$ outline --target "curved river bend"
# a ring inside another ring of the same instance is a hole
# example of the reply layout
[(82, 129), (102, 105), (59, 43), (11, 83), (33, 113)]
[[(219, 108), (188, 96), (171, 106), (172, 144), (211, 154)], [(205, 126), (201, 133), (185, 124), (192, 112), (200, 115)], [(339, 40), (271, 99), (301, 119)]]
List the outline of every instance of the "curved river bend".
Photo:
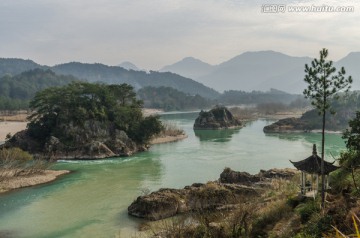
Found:
[[(186, 131), (188, 138), (180, 142), (156, 145), (146, 152), (129, 157), (94, 161), (70, 161), (57, 163), (53, 168), (72, 170), (73, 174), (67, 175), (52, 183), (23, 189), (6, 194), (0, 196), (0, 236), (17, 237), (128, 237), (135, 234), (140, 220), (127, 216), (127, 207), (136, 197), (149, 190), (153, 191), (163, 187), (180, 188), (195, 182), (205, 182), (218, 179), (219, 175), (226, 166), (235, 170), (256, 173), (261, 169), (293, 167), (288, 160), (296, 161), (308, 157), (312, 151), (312, 143), (320, 145), (321, 134), (298, 134), (266, 135), (262, 132), (263, 127), (272, 121), (258, 120), (247, 124), (247, 126), (239, 130), (209, 131), (199, 131), (195, 133), (191, 127), (198, 113), (163, 114), (162, 118), (173, 122)], [(340, 135), (329, 134), (326, 139), (326, 149), (327, 159), (338, 155), (345, 147)]]

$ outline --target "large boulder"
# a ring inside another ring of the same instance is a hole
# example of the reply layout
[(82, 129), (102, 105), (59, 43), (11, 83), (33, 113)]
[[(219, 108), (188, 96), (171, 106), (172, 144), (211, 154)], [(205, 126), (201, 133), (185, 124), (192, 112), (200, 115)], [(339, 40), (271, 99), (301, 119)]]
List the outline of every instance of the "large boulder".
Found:
[(220, 182), (223, 183), (228, 183), (233, 184), (233, 183), (246, 185), (250, 185), (252, 184), (260, 181), (260, 177), (256, 176), (257, 175), (252, 175), (246, 172), (242, 172), (234, 171), (229, 168), (225, 168), (223, 172), (220, 175)]
[(215, 182), (210, 182), (205, 184), (194, 184), (190, 186), (187, 186), (182, 189), (161, 189), (148, 195), (138, 197), (128, 208), (128, 213), (134, 216), (151, 220), (157, 220), (173, 216), (179, 214), (192, 211), (201, 211), (218, 209), (226, 205), (238, 203), (240, 201), (245, 201), (260, 194), (258, 189), (239, 185), (228, 185)]
[(158, 191), (144, 196), (139, 196), (128, 208), (128, 213), (134, 216), (151, 220), (157, 220), (173, 216), (179, 213), (185, 212), (189, 210), (184, 202), (185, 198), (185, 194), (184, 191), (175, 189), (162, 189)]
[(238, 119), (234, 117), (230, 111), (225, 107), (221, 106), (218, 106), (209, 111), (201, 111), (195, 121), (194, 125), (194, 129), (198, 130), (199, 129), (220, 129), (235, 128), (240, 127), (243, 125), (242, 124)]

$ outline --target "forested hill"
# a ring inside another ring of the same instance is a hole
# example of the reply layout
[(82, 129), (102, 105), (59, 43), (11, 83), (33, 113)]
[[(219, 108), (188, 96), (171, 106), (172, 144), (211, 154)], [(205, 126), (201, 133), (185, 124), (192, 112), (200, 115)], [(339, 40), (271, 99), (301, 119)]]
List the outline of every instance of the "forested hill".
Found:
[(75, 77), (71, 76), (57, 75), (50, 70), (37, 69), (33, 69), (22, 73), (18, 75), (12, 76), (8, 74), (0, 78), (0, 110), (12, 110), (27, 109), (29, 100), (34, 97), (35, 93), (46, 88), (65, 85), (77, 80)]
[(89, 81), (90, 82), (101, 82), (111, 84), (119, 84), (126, 83), (132, 85), (137, 90), (143, 87), (149, 86), (156, 87), (164, 86), (165, 87), (171, 87), (183, 92), (193, 95), (197, 94), (207, 98), (216, 98), (219, 94), (218, 92), (203, 85), (191, 79), (186, 78), (176, 74), (151, 71), (150, 72), (129, 70), (116, 66), (109, 66), (101, 64), (88, 64), (73, 62), (69, 63), (63, 64), (52, 67), (53, 71), (59, 74), (72, 75), (80, 79)]
[(137, 92), (138, 97), (144, 102), (145, 107), (161, 109), (165, 111), (177, 111), (190, 110), (205, 109), (209, 108), (214, 104), (213, 100), (207, 99), (197, 94), (196, 96), (186, 94), (173, 88), (169, 87), (144, 87)]
[(132, 85), (137, 90), (143, 87), (149, 86), (156, 87), (164, 86), (165, 87), (171, 87), (191, 95), (195, 95), (197, 94), (207, 98), (216, 98), (220, 94), (216, 91), (207, 87), (200, 83), (193, 80), (173, 73), (165, 72), (161, 72), (149, 71), (151, 72), (128, 70), (118, 66), (109, 66), (102, 64), (89, 64), (74, 62), (52, 66), (54, 67), (40, 65), (30, 60), (16, 59), (10, 59), (0, 58), (0, 77), (7, 75), (12, 76), (19, 74), (25, 71), (32, 70), (38, 68), (51, 70), (58, 74), (67, 75), (71, 75), (85, 81), (92, 82), (99, 82), (109, 84), (119, 84), (126, 83)]
[(14, 58), (0, 58), (0, 77), (7, 75), (13, 76), (21, 73), (25, 71), (31, 70), (37, 68), (49, 68), (46, 66), (42, 66), (38, 64), (31, 60), (18, 59)]

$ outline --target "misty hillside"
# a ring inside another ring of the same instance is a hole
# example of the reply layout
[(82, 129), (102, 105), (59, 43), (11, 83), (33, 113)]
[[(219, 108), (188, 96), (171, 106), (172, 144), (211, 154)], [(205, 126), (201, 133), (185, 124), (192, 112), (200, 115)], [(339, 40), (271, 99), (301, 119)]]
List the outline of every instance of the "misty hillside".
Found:
[(180, 61), (171, 65), (166, 66), (161, 69), (160, 68), (160, 72), (170, 72), (178, 74), (188, 78), (197, 79), (203, 76), (210, 74), (215, 68), (215, 66), (213, 66), (198, 59), (196, 59), (192, 57), (186, 57)]
[(351, 75), (353, 78), (352, 89), (356, 90), (360, 90), (360, 52), (351, 52), (345, 57), (341, 59), (334, 64), (337, 69), (340, 69), (342, 65), (343, 66), (345, 67), (346, 73), (347, 75)]
[(101, 64), (88, 64), (73, 62), (54, 66), (52, 68), (57, 74), (72, 75), (80, 79), (89, 81), (90, 82), (100, 82), (112, 84), (117, 84), (126, 83), (132, 85), (137, 90), (143, 87), (149, 86), (158, 87), (162, 86), (167, 87), (171, 87), (180, 91), (193, 95), (199, 94), (201, 96), (208, 98), (214, 98), (218, 96), (218, 92), (205, 86), (202, 84), (195, 81), (173, 73), (165, 72), (161, 72), (149, 71), (151, 72), (127, 70), (123, 68), (115, 66), (109, 66)]
[[(311, 64), (312, 57), (295, 57), (272, 51), (260, 51), (258, 52), (247, 52), (233, 58), (216, 66), (209, 65), (207, 69), (209, 73), (205, 75), (193, 74), (195, 80), (205, 85), (220, 91), (229, 90), (235, 90), (248, 91), (257, 90), (266, 91), (274, 88), (291, 93), (301, 93), (306, 86), (306, 84), (303, 79), (305, 74), (304, 67), (306, 63)], [(354, 52), (334, 63), (338, 70), (340, 66), (344, 66), (348, 75), (352, 75), (354, 79), (353, 85), (353, 89), (360, 90), (360, 52)], [(183, 60), (165, 68), (169, 71), (190, 77), (189, 72), (183, 69), (185, 65), (190, 68), (194, 72), (205, 72), (202, 65), (207, 63), (200, 64), (196, 61), (187, 60)], [(193, 62), (192, 66), (189, 65)]]
[(123, 62), (120, 64), (118, 66), (123, 68), (129, 70), (139, 71), (140, 69), (134, 64), (128, 61), (124, 61), (126, 62)]
[(78, 80), (72, 76), (57, 75), (49, 69), (45, 70), (36, 68), (28, 71), (25, 71), (20, 74), (11, 77), (8, 73), (0, 78), (0, 110), (13, 110), (28, 109), (28, 103), (34, 96), (38, 91), (51, 87), (60, 86), (66, 85), (72, 82)]
[(46, 66), (42, 66), (38, 64), (31, 60), (18, 59), (14, 58), (0, 58), (0, 77), (7, 75), (13, 76), (22, 73), (22, 72), (38, 68), (47, 68)]
[(307, 57), (293, 57), (280, 53), (272, 51), (261, 51), (259, 52), (247, 52), (233, 58), (216, 66), (213, 66), (213, 70), (209, 74), (196, 78), (197, 81), (221, 91), (228, 90), (237, 90), (248, 91), (257, 90), (266, 91), (272, 88), (277, 88), (277, 89), (292, 93), (300, 93), (305, 84), (301, 84), (303, 80), (303, 70), (305, 63), (309, 63), (311, 59)]
[(149, 86), (158, 87), (162, 86), (166, 87), (170, 87), (191, 95), (199, 94), (200, 96), (208, 98), (214, 98), (218, 96), (218, 92), (205, 86), (204, 85), (193, 80), (173, 73), (165, 72), (163, 73), (151, 71), (149, 72), (129, 70), (116, 66), (109, 66), (101, 64), (87, 64), (74, 62), (57, 65), (52, 67), (46, 66), (42, 66), (30, 60), (16, 59), (0, 59), (0, 77), (7, 75), (14, 75), (21, 74), (22, 72), (38, 68), (45, 69), (49, 69), (60, 75), (71, 75), (82, 80), (93, 82), (99, 82), (111, 84), (117, 84), (126, 83), (132, 85), (137, 90), (143, 87)]

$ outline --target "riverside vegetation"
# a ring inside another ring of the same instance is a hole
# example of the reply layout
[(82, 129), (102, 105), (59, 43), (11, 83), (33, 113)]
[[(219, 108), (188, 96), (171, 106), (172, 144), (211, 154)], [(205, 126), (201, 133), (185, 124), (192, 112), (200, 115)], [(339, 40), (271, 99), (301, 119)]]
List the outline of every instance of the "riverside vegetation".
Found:
[(18, 147), (35, 155), (58, 159), (86, 159), (103, 158), (126, 155), (130, 155), (138, 151), (147, 150), (149, 141), (154, 135), (160, 133), (163, 129), (160, 121), (157, 116), (144, 117), (141, 110), (142, 102), (137, 99), (132, 87), (126, 84), (116, 85), (93, 84), (82, 82), (74, 82), (65, 86), (49, 88), (37, 93), (30, 103), (32, 113), (29, 117), (28, 129), (17, 133), (5, 143), (2, 147)]
[[(299, 196), (299, 174), (291, 170), (278, 170), (262, 171), (255, 176), (244, 172), (236, 172), (226, 168), (220, 176), (219, 180), (202, 184), (194, 184), (183, 189), (161, 189), (150, 194), (138, 197), (129, 208), (129, 213), (136, 216), (144, 217), (151, 220), (156, 220), (175, 215), (182, 214), (171, 218), (154, 222), (145, 221), (139, 228), (141, 232), (135, 237), (162, 237), (179, 238), (192, 237), (196, 238), (213, 237), (277, 237), (290, 238), (345, 237), (354, 237), (357, 231), (356, 218), (360, 216), (360, 196), (358, 184), (360, 179), (359, 168), (359, 127), (351, 127), (355, 129), (344, 134), (347, 141), (347, 151), (342, 154), (339, 160), (340, 168), (331, 174), (331, 190), (327, 191), (325, 207), (321, 210), (321, 198), (316, 197), (316, 199)], [(360, 112), (355, 119), (349, 123), (360, 125)]]

